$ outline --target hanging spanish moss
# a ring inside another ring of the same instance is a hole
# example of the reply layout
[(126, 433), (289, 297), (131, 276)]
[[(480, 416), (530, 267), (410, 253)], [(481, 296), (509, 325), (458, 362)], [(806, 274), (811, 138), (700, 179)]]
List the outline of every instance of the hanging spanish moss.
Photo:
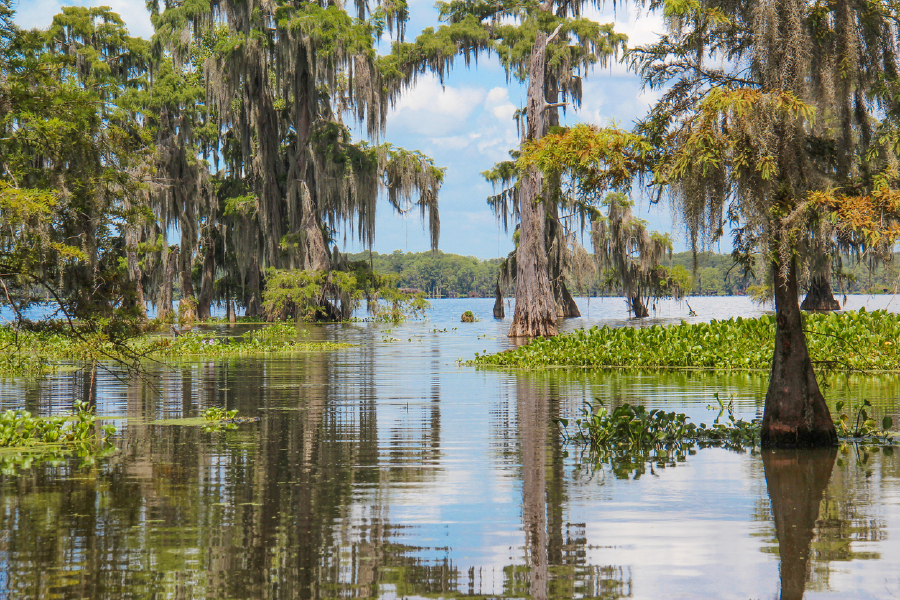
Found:
[[(212, 266), (201, 271), (223, 281), (216, 291), (218, 299), (229, 302), (231, 294), (252, 313), (260, 311), (260, 274), (268, 268), (326, 271), (334, 269), (332, 248), (337, 230), (348, 230), (367, 246), (373, 245), (377, 200), (384, 196), (399, 213), (416, 209), (428, 225), (433, 249), (438, 245), (440, 225), (437, 201), (443, 174), (427, 156), (381, 143), (390, 106), (423, 69), (421, 60), (403, 64), (407, 74), (397, 75), (397, 63), (378, 56), (373, 47), (382, 32), (376, 21), (366, 20), (371, 7), (360, 2), (353, 17), (340, 6), (301, 2), (270, 2), (266, 0), (212, 0), (186, 5), (151, 3), (156, 34), (154, 40), (161, 63), (172, 62), (176, 71), (201, 76), (204, 90), (204, 132), (212, 134), (204, 144), (182, 144), (188, 153), (201, 151), (223, 165), (211, 178), (216, 191), (207, 208), (208, 234), (203, 238), (200, 225), (186, 219), (182, 226), (181, 261), (190, 263), (200, 250)], [(402, 36), (406, 12), (395, 7), (372, 7), (382, 15), (390, 32)], [(369, 141), (353, 141), (345, 118), (367, 135)], [(177, 168), (173, 175), (186, 175), (184, 160), (174, 157), (163, 162)], [(223, 245), (222, 250), (200, 248), (214, 243)]]

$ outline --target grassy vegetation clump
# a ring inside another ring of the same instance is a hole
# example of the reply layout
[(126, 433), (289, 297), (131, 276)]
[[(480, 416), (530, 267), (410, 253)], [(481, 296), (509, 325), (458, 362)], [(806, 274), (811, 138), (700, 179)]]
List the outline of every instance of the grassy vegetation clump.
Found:
[(130, 362), (137, 358), (167, 358), (194, 357), (215, 358), (259, 354), (303, 352), (332, 350), (353, 346), (349, 344), (326, 342), (306, 342), (297, 340), (297, 326), (293, 323), (280, 323), (258, 329), (241, 338), (216, 337), (213, 333), (193, 330), (176, 337), (146, 336), (133, 338), (126, 343), (114, 343), (104, 336), (87, 334), (75, 335), (50, 329), (34, 331), (15, 331), (8, 327), (0, 328), (0, 348), (7, 348), (7, 352), (0, 357), (0, 377), (18, 377), (37, 378), (54, 369), (53, 361), (81, 361), (88, 362), (121, 359)]
[[(775, 328), (775, 316), (764, 315), (758, 318), (738, 318), (701, 323), (639, 328), (629, 327), (593, 327), (547, 339), (538, 339), (526, 346), (493, 355), (476, 356), (469, 364), (535, 368), (545, 366), (653, 368), (679, 369), (688, 368), (727, 370), (770, 370), (773, 351)], [(811, 357), (814, 362), (836, 371), (900, 371), (900, 315), (881, 310), (869, 311), (862, 309), (857, 312), (819, 314), (805, 314), (804, 324)]]
[(297, 330), (294, 324), (285, 324), (266, 327), (256, 331), (241, 339), (218, 337), (207, 332), (192, 331), (175, 338), (150, 339), (144, 342), (145, 346), (141, 350), (151, 356), (172, 358), (201, 356), (214, 358), (221, 357), (260, 354), (303, 352), (330, 350), (351, 347), (351, 344), (327, 342), (305, 342), (296, 340)]

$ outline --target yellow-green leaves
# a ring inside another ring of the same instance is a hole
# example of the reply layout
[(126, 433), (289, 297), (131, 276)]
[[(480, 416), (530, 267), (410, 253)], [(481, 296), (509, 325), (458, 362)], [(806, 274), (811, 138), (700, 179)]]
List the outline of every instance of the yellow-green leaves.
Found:
[(716, 87), (709, 91), (694, 115), (689, 118), (685, 126), (673, 139), (673, 149), (658, 166), (656, 176), (659, 182), (676, 182), (697, 177), (708, 177), (712, 171), (724, 171), (726, 177), (736, 178), (755, 177), (763, 181), (770, 181), (783, 175), (778, 170), (773, 125), (779, 121), (786, 121), (802, 129), (814, 122), (815, 108), (799, 99), (791, 92), (778, 90), (768, 91), (752, 88), (738, 88)]
[(603, 128), (585, 124), (581, 124), (561, 132), (549, 134), (538, 140), (527, 142), (518, 161), (518, 168), (522, 171), (533, 164), (549, 175), (568, 175), (577, 181), (580, 189), (587, 194), (601, 194), (607, 190), (627, 187), (633, 179), (649, 166), (653, 147), (641, 136), (621, 129), (610, 127)]

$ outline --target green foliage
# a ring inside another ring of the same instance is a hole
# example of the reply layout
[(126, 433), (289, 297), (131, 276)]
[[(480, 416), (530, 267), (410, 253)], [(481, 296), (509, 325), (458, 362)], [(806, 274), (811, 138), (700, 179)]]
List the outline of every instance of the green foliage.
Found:
[(204, 418), (208, 421), (219, 421), (227, 419), (234, 419), (238, 412), (237, 408), (229, 411), (219, 407), (209, 407), (204, 413)]
[(0, 328), (0, 346), (10, 347), (14, 342), (18, 349), (0, 357), (0, 376), (36, 378), (54, 369), (57, 361), (72, 361), (89, 362), (116, 360), (204, 357), (211, 358), (260, 354), (308, 352), (348, 348), (352, 344), (323, 342), (307, 342), (298, 340), (296, 325), (292, 323), (283, 323), (260, 328), (241, 338), (218, 337), (194, 329), (176, 337), (147, 336), (131, 339), (126, 343), (114, 344), (102, 335), (74, 337), (64, 330), (50, 328), (33, 331), (16, 331), (8, 327)]
[[(749, 422), (736, 418), (730, 405), (723, 404), (717, 395), (721, 410), (711, 425), (690, 423), (686, 414), (652, 409), (648, 411), (644, 406), (626, 403), (609, 409), (598, 399), (593, 405), (585, 401), (579, 418), (574, 420), (575, 432), (569, 434), (569, 419), (558, 419), (566, 439), (589, 447), (589, 461), (595, 464), (607, 463), (617, 478), (639, 477), (645, 473), (648, 464), (658, 467), (674, 466), (686, 460), (686, 454), (696, 452), (695, 447), (722, 446), (734, 450), (741, 451), (758, 443), (760, 432), (760, 421), (754, 420)], [(719, 423), (726, 409), (728, 413), (727, 422)]]
[[(477, 356), (469, 364), (523, 367), (555, 366), (745, 370), (768, 370), (773, 352), (775, 325), (774, 316), (765, 315), (747, 320), (741, 317), (704, 323), (638, 328), (627, 327), (582, 329), (550, 339), (539, 339), (518, 349), (491, 355)], [(805, 327), (811, 359), (829, 371), (900, 371), (900, 315), (879, 311), (863, 311), (805, 315)]]
[[(582, 407), (581, 416), (574, 421), (577, 431), (572, 436), (567, 433), (568, 419), (558, 419), (569, 439), (589, 443), (595, 448), (623, 447), (632, 450), (644, 450), (662, 445), (698, 441), (724, 441), (738, 446), (755, 444), (759, 440), (760, 423), (757, 419), (749, 422), (736, 418), (730, 405), (724, 405), (716, 395), (722, 409), (712, 425), (688, 423), (689, 419), (684, 413), (667, 412), (657, 409), (648, 410), (642, 405), (633, 406), (627, 402), (608, 410), (599, 399), (593, 405), (587, 402)], [(728, 413), (728, 424), (718, 422), (726, 409)]]
[(208, 432), (219, 431), (225, 429), (236, 429), (239, 424), (251, 423), (260, 421), (258, 417), (237, 417), (238, 409), (228, 410), (218, 407), (210, 407), (203, 413), (203, 419), (207, 422), (203, 425), (203, 429)]
[[(432, 297), (464, 297), (470, 295), (481, 297), (492, 297), (501, 259), (480, 260), (474, 257), (445, 253), (441, 251), (413, 253), (397, 250), (389, 254), (371, 253), (371, 265), (375, 272), (386, 275), (397, 276), (396, 282), (397, 288), (419, 290)], [(370, 255), (367, 251), (347, 256), (352, 261), (370, 262)]]
[[(209, 358), (260, 354), (306, 352), (349, 348), (352, 344), (325, 342), (303, 342), (296, 340), (297, 331), (294, 325), (288, 323), (282, 327), (294, 329), (291, 335), (280, 331), (270, 331), (270, 327), (264, 327), (255, 331), (243, 339), (221, 338), (195, 330), (174, 338), (151, 339), (144, 342), (143, 351), (151, 356), (176, 358), (200, 356)], [(294, 336), (286, 339), (290, 335)]]
[(105, 436), (115, 433), (115, 427), (109, 424), (98, 427), (93, 409), (84, 402), (76, 402), (72, 414), (46, 417), (34, 417), (27, 411), (18, 411), (8, 410), (0, 415), (0, 447), (27, 447), (39, 444), (75, 444), (83, 448), (93, 445), (102, 445), (106, 440)]
[(371, 270), (365, 261), (350, 262), (348, 271), (314, 271), (269, 269), (263, 299), (264, 310), (270, 319), (280, 319), (293, 318), (304, 321), (329, 320), (349, 320), (353, 310), (365, 299), (373, 320), (395, 322), (422, 316), (428, 305), (422, 293), (403, 291), (397, 288), (398, 276), (391, 274), (383, 275)]
[[(872, 439), (882, 438), (883, 442), (890, 443), (890, 430), (893, 426), (893, 419), (889, 416), (883, 416), (879, 429), (876, 419), (872, 417), (871, 412), (873, 408), (871, 402), (866, 399), (851, 406), (842, 401), (836, 403), (835, 411), (839, 416), (834, 422), (838, 435), (843, 438), (865, 438)], [(849, 410), (844, 411), (845, 407)]]
[(461, 322), (470, 323), (475, 322), (477, 319), (473, 312), (466, 310), (461, 316)]

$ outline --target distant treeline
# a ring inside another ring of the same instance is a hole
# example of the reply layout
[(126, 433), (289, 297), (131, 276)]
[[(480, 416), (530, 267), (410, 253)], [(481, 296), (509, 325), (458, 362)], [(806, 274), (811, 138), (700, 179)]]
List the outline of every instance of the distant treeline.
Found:
[[(375, 271), (400, 275), (399, 287), (420, 289), (430, 297), (493, 297), (498, 270), (503, 259), (495, 258), (486, 260), (438, 251), (413, 253), (396, 250), (390, 254), (364, 252), (348, 255), (350, 261), (370, 260)], [(735, 266), (731, 255), (708, 252), (698, 254), (695, 272), (692, 252), (682, 252), (673, 255), (672, 264), (681, 266), (694, 273), (694, 287), (690, 295), (746, 295), (750, 286), (764, 286), (767, 274), (757, 273), (753, 276), (745, 276), (740, 266)], [(872, 269), (866, 263), (850, 257), (843, 258), (839, 277), (835, 277), (832, 283), (835, 293), (878, 293), (893, 292), (900, 276), (900, 255), (896, 255), (892, 263)], [(602, 288), (597, 281), (590, 285), (585, 282), (580, 287), (572, 283), (573, 294), (594, 296), (617, 295), (619, 291)], [(513, 289), (504, 289), (504, 295), (515, 294)]]

